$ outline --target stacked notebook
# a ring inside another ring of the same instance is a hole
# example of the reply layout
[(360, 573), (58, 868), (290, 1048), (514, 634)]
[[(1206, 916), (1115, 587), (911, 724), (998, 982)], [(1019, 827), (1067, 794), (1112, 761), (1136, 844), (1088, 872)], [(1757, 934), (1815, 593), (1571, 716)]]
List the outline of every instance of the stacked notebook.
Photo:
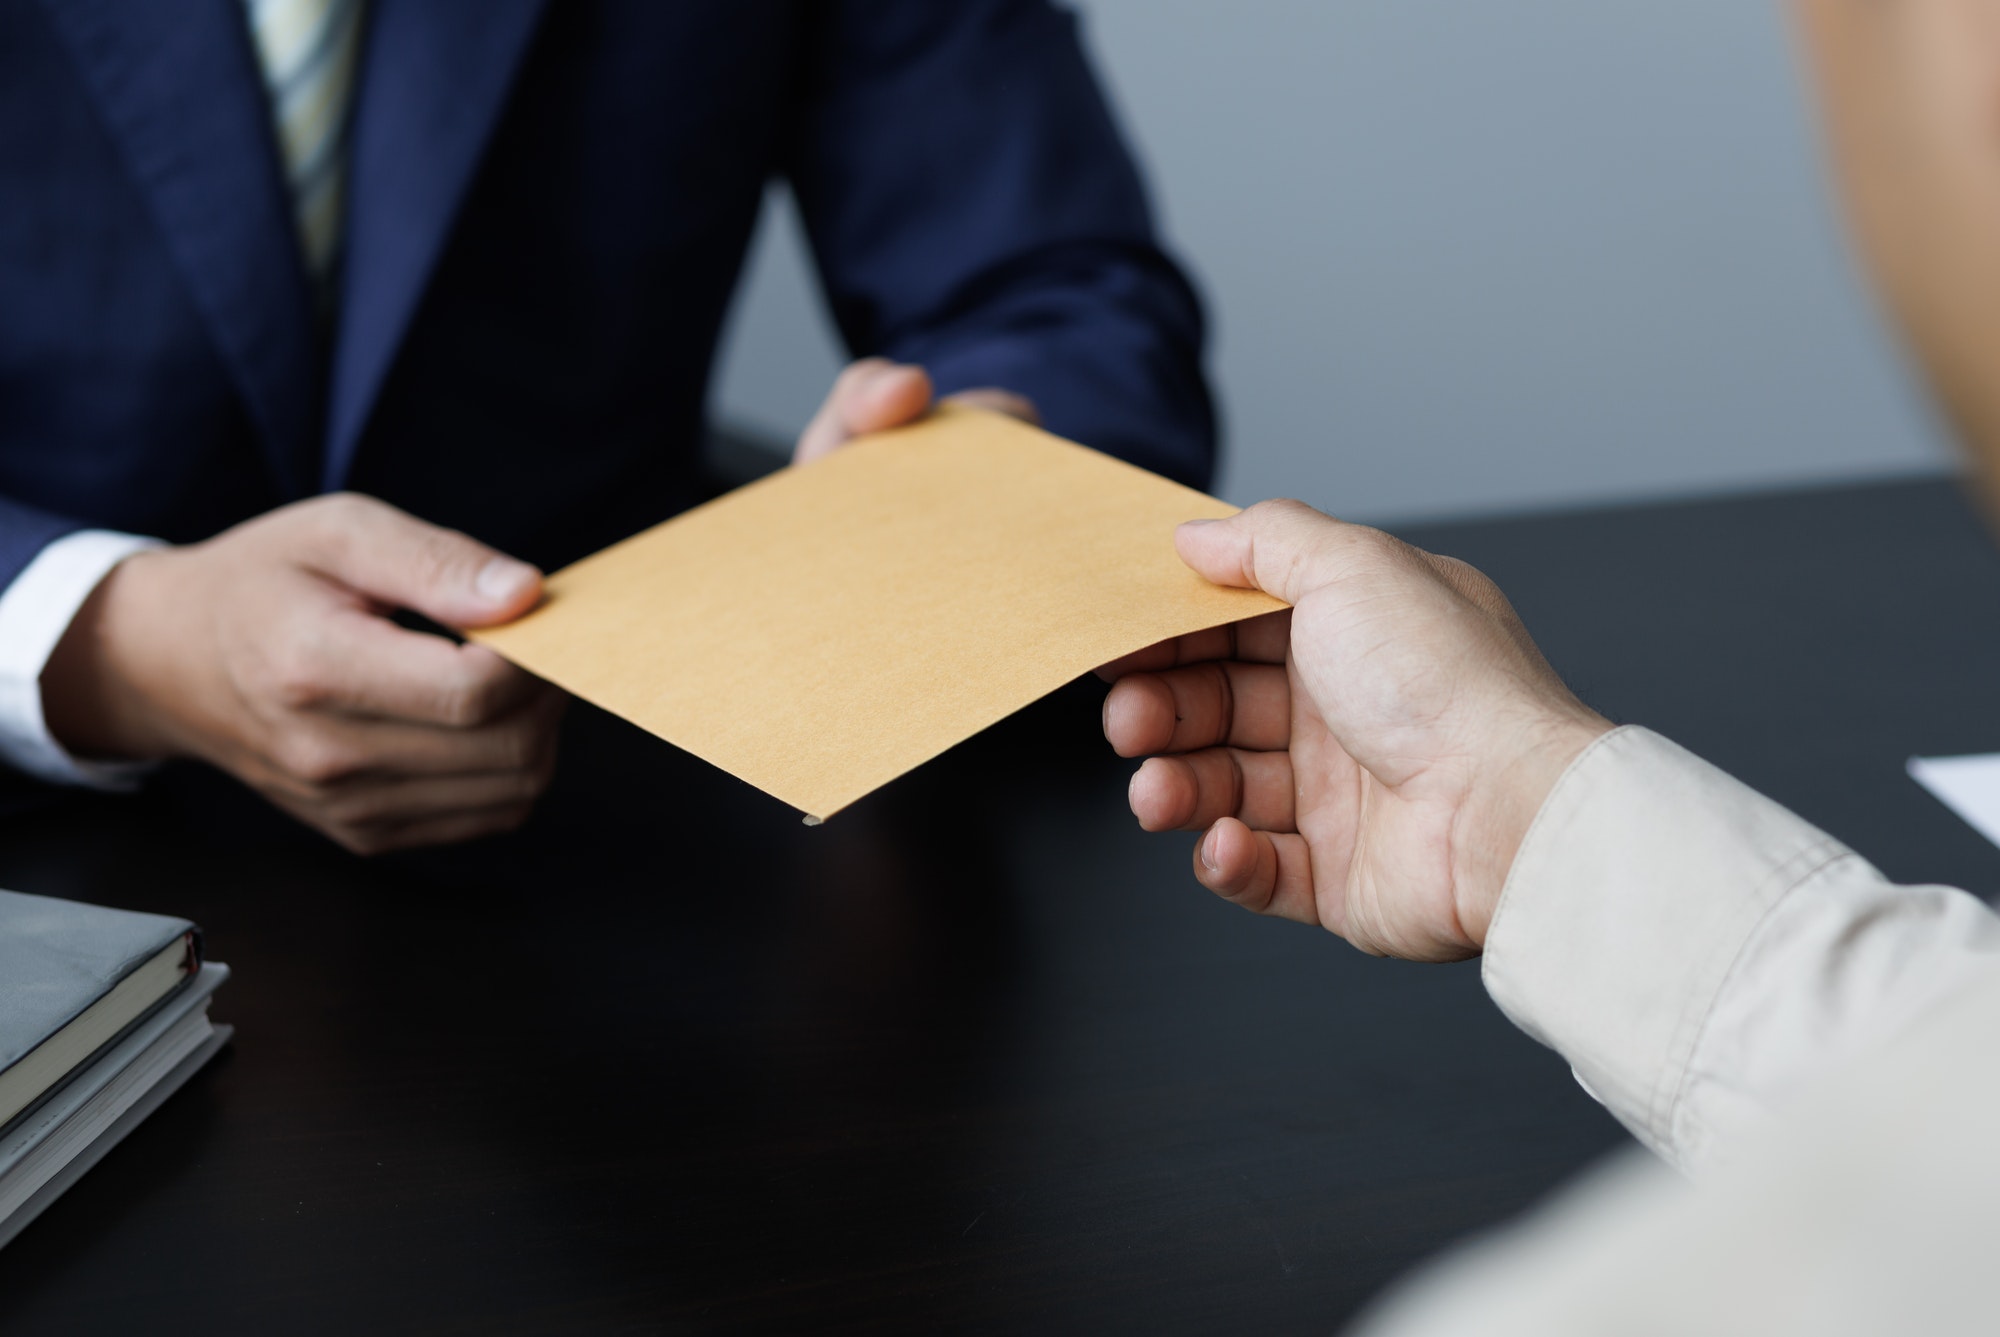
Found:
[(188, 922), (0, 890), (0, 1247), (6, 1244), (227, 1042), (232, 1028), (212, 1025), (207, 1016), (210, 997), (228, 975), (226, 966), (202, 962), (199, 930)]

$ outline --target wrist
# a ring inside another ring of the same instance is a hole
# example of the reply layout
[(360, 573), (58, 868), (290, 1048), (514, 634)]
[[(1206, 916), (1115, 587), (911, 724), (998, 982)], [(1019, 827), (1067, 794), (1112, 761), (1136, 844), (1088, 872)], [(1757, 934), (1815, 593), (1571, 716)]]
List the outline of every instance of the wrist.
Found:
[(1584, 750), (1613, 727), (1608, 720), (1574, 701), (1534, 713), (1510, 730), (1506, 744), (1489, 749), (1491, 764), (1472, 782), (1455, 834), (1454, 908), (1466, 940), (1481, 952), (1509, 873), (1528, 832), (1560, 777)]
[(172, 640), (144, 626), (147, 616), (163, 607), (160, 578), (178, 555), (172, 548), (136, 553), (113, 566), (80, 607), (43, 668), (41, 686), (44, 720), (51, 736), (69, 753), (87, 759), (134, 761), (160, 760), (176, 751), (148, 705), (149, 647), (154, 653)]

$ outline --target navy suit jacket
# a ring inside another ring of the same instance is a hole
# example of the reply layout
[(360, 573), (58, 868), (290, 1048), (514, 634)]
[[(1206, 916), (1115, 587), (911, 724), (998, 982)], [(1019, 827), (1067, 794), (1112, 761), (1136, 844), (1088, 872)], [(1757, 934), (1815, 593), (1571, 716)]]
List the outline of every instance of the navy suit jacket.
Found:
[(785, 176), (800, 200), (832, 313), (852, 350), (926, 363), (943, 391), (992, 383), (1030, 395), (1052, 430), (1193, 483), (1206, 481), (1212, 457), (1212, 415), (1199, 367), (1201, 316), (1188, 284), (1157, 247), (1141, 185), (1064, 11), (1030, 0), (371, 0), (351, 130), (349, 214), (335, 325), (315, 321), (242, 0), (0, 0), (0, 588), (54, 537), (90, 525), (193, 541), (286, 500), (340, 487), (365, 491), (546, 566), (657, 521), (693, 500), (711, 356), (767, 180)]

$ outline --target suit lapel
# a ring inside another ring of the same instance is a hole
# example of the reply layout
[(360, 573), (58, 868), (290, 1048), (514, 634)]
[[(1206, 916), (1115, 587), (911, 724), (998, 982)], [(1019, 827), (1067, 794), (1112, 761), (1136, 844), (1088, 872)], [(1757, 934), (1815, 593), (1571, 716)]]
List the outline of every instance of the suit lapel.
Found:
[(546, 0), (370, 0), (368, 43), (351, 127), (348, 214), (339, 331), (335, 353), (323, 486), (340, 487), (352, 465), (361, 432), (423, 290), (532, 36)]
[(312, 490), (318, 380), (310, 300), (263, 86), (239, 0), (45, 0), (45, 9), (69, 49), (117, 142), (245, 402), (283, 490), (294, 497)]

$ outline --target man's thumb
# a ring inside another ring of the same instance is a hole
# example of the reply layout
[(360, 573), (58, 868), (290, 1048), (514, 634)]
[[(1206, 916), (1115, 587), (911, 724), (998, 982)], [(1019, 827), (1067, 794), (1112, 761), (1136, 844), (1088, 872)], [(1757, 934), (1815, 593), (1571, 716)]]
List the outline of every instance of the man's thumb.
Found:
[(310, 565), (330, 577), (377, 601), (409, 609), (451, 628), (481, 627), (508, 621), (532, 608), (541, 596), (542, 575), (535, 567), (503, 554), (463, 534), (428, 524), (373, 498), (344, 493), (314, 503)]
[(1274, 500), (1259, 503), (1226, 519), (1185, 522), (1176, 532), (1176, 551), (1191, 568), (1216, 584), (1262, 590), (1289, 603), (1297, 603), (1306, 592), (1332, 579), (1331, 562), (1344, 537), (1371, 532), (1336, 520), (1296, 500)]

